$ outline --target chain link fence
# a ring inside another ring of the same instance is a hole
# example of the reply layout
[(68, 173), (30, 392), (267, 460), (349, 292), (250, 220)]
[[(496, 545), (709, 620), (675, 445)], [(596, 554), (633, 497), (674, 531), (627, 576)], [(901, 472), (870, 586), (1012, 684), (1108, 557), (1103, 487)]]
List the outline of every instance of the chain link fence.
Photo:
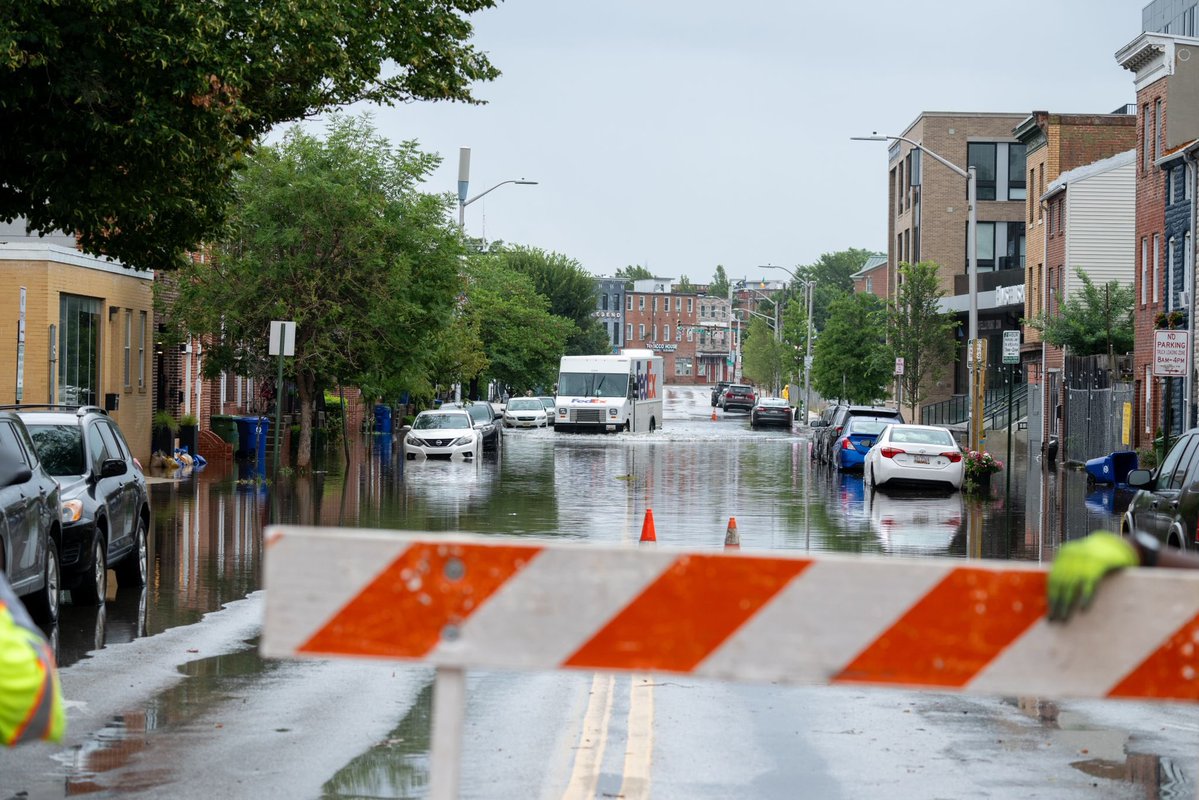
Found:
[(1129, 384), (1114, 384), (1107, 388), (1076, 389), (1070, 388), (1062, 390), (1066, 393), (1066, 427), (1063, 445), (1063, 458), (1069, 462), (1083, 463), (1089, 459), (1105, 456), (1116, 451), (1129, 450), (1132, 446), (1123, 444), (1123, 433), (1125, 425), (1131, 425), (1130, 415), (1133, 398), (1133, 387)]

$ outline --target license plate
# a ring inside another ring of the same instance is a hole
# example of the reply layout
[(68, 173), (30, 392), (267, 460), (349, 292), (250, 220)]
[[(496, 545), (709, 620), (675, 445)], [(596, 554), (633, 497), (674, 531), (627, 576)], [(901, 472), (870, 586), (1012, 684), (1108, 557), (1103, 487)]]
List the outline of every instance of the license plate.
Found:
[(919, 464), (930, 464), (929, 456), (919, 455), (915, 455), (914, 458), (914, 463)]

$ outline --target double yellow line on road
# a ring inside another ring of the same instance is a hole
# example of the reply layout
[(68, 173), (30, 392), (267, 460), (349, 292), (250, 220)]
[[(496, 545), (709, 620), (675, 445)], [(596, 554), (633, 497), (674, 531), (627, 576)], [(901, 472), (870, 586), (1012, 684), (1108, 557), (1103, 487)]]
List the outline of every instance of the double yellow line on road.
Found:
[[(597, 673), (594, 677), (570, 777), (562, 800), (595, 800), (609, 734), (616, 683), (615, 675)], [(654, 697), (652, 677), (633, 675), (630, 681), (629, 709), (627, 720), (627, 745), (623, 765), (621, 786), (618, 796), (630, 800), (650, 797), (653, 738)]]

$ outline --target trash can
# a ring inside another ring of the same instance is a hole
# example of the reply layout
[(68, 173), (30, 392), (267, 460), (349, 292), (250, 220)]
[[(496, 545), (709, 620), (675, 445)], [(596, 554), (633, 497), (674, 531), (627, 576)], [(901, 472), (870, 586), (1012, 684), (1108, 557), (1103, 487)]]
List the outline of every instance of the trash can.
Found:
[(1107, 456), (1090, 459), (1085, 463), (1086, 470), (1089, 476), (1094, 482), (1112, 484), (1119, 486), (1126, 484), (1127, 476), (1130, 471), (1137, 468), (1138, 464), (1137, 454), (1133, 451), (1116, 451)]
[(388, 406), (380, 404), (374, 407), (375, 420), (374, 433), (382, 435), (391, 435), (393, 431), (392, 413), (392, 409)]
[(243, 459), (263, 459), (265, 455), (266, 434), (269, 429), (269, 418), (256, 416), (241, 416), (235, 418), (238, 431), (239, 446), (236, 451), (236, 457)]
[(231, 415), (213, 415), (211, 418), (211, 430), (224, 441), (232, 445), (235, 452), (239, 449), (239, 436), (237, 423), (235, 417)]

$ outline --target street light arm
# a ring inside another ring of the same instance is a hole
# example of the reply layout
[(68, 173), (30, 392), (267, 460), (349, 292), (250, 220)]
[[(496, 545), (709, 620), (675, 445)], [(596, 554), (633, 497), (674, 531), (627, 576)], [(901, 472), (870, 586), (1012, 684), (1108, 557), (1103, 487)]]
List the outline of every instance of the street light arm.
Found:
[(885, 135), (875, 135), (867, 137), (850, 137), (851, 140), (862, 141), (884, 141), (893, 140), (906, 142), (914, 148), (920, 150), (952, 171), (964, 178), (968, 177), (968, 171), (949, 161), (921, 144), (903, 136)]
[(527, 185), (537, 185), (538, 181), (533, 181), (510, 179), (499, 183), (480, 193), (468, 199), (461, 203), (461, 207), (464, 208), (488, 194), (504, 185), (510, 184)]
[(759, 265), (760, 268), (765, 268), (778, 269), (782, 270), (786, 272), (791, 276), (793, 280), (799, 282), (800, 280), (793, 271), (788, 268), (782, 266), (776, 265)]

